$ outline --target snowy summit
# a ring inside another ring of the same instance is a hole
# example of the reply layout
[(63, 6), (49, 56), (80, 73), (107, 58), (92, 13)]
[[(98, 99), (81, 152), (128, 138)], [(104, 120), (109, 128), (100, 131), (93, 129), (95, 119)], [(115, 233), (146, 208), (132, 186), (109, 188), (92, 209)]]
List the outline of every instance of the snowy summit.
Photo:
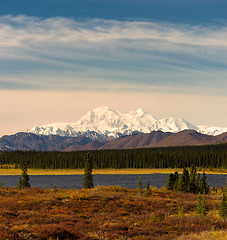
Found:
[(216, 135), (220, 134), (227, 131), (227, 128), (223, 128), (213, 127), (208, 128), (203, 126), (202, 127), (198, 127), (191, 124), (186, 120), (182, 118), (176, 118), (172, 117), (159, 120), (154, 117), (140, 108), (135, 111), (131, 111), (128, 113), (121, 113), (106, 106), (102, 106), (94, 109), (90, 111), (78, 121), (74, 123), (53, 123), (46, 125), (40, 126), (36, 126), (27, 131), (40, 135), (52, 135), (68, 136), (75, 137), (86, 133), (90, 138), (95, 139), (99, 138), (103, 139), (116, 138), (123, 135), (129, 135), (135, 132), (148, 133), (152, 131), (174, 132), (178, 132), (187, 129), (192, 129), (205, 134)]

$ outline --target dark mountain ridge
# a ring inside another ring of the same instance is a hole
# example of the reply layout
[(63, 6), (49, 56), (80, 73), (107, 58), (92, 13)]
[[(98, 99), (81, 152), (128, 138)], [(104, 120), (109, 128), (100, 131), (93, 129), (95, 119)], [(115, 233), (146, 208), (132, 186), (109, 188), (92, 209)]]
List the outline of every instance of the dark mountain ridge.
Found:
[(20, 132), (13, 135), (7, 135), (0, 138), (0, 151), (13, 151), (17, 150), (30, 151), (74, 151), (108, 149), (136, 148), (159, 147), (180, 146), (184, 146), (201, 145), (222, 143), (227, 142), (227, 132), (216, 136), (213, 136), (199, 133), (194, 130), (184, 130), (177, 133), (164, 132), (160, 131), (154, 131), (150, 133), (139, 133), (127, 136), (122, 136), (116, 139), (106, 141), (92, 140), (86, 134), (76, 137), (64, 137), (56, 135), (38, 135), (31, 133)]
[(80, 145), (82, 146), (87, 144), (91, 142), (92, 140), (86, 136), (80, 136), (75, 138), (73, 137), (64, 137), (56, 135), (37, 135), (32, 133), (28, 133), (20, 132), (13, 135), (7, 135), (0, 138), (0, 150), (8, 150), (12, 151), (17, 150), (30, 151), (28, 150), (41, 151), (61, 151), (72, 145)]

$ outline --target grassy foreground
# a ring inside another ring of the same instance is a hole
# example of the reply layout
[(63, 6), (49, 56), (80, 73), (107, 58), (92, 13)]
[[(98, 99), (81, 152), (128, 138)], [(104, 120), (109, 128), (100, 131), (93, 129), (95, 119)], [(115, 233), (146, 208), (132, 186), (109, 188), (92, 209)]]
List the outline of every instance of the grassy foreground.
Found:
[(199, 233), (193, 233), (188, 235), (184, 235), (184, 234), (175, 240), (223, 240), (227, 239), (227, 231), (220, 231), (222, 230), (217, 231), (213, 230), (208, 230), (210, 231), (206, 231)]
[[(155, 168), (157, 169), (93, 169), (93, 174), (146, 174), (163, 173), (169, 174), (178, 171), (178, 173), (182, 173), (184, 169), (161, 169)], [(84, 169), (28, 169), (28, 174), (31, 175), (83, 175), (84, 173)], [(19, 169), (0, 169), (0, 175), (21, 175), (21, 170)], [(206, 174), (227, 174), (227, 170), (221, 169), (217, 169), (211, 170), (205, 169)], [(199, 170), (201, 171), (196, 171), (199, 173), (203, 173), (203, 170)]]
[[(136, 190), (125, 189), (119, 186), (112, 186), (104, 187), (100, 186), (91, 190), (61, 189), (54, 190), (50, 189), (33, 188), (21, 190), (17, 190), (13, 188), (5, 188), (0, 190), (0, 239), (20, 240), (25, 239), (31, 239), (50, 240), (56, 239), (60, 240), (75, 239), (152, 239), (160, 240), (183, 239), (204, 239), (203, 236), (226, 236), (227, 223), (219, 217), (218, 210), (221, 200), (221, 194), (212, 193), (207, 196), (208, 214), (203, 216), (196, 214), (197, 202), (197, 195), (188, 193), (172, 192), (163, 190), (151, 189), (151, 194), (147, 197), (143, 189), (139, 195)], [(198, 238), (191, 233), (198, 233)], [(219, 239), (213, 237), (212, 240)]]

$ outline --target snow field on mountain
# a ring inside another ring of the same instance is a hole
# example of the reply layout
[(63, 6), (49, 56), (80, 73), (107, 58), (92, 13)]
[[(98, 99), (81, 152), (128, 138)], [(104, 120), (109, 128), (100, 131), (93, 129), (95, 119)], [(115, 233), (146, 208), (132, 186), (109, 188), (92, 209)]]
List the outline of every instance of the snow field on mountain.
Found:
[(96, 139), (101, 136), (105, 139), (112, 138), (116, 138), (122, 135), (129, 135), (134, 133), (132, 132), (137, 132), (148, 133), (154, 131), (172, 132), (173, 133), (181, 131), (187, 129), (192, 129), (204, 134), (217, 135), (227, 131), (227, 128), (213, 127), (197, 126), (199, 127), (193, 125), (186, 120), (182, 118), (178, 118), (172, 117), (159, 120), (154, 117), (150, 114), (142, 110), (141, 108), (135, 111), (131, 111), (128, 113), (121, 113), (117, 111), (113, 110), (106, 106), (102, 106), (94, 109), (90, 111), (78, 121), (74, 123), (61, 123), (57, 122), (41, 126), (36, 126), (27, 131), (40, 135), (56, 135), (74, 137), (78, 136), (82, 134), (87, 133), (91, 139)]

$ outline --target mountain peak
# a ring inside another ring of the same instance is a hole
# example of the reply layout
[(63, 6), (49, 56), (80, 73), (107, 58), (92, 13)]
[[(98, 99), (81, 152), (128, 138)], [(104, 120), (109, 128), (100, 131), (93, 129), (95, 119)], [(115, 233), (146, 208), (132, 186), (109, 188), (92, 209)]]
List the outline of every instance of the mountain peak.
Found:
[(32, 129), (28, 131), (39, 135), (48, 135), (52, 134), (55, 135), (76, 137), (82, 134), (90, 132), (96, 133), (88, 137), (96, 139), (96, 136), (101, 136), (107, 139), (112, 138), (116, 138), (123, 135), (130, 135), (134, 132), (145, 133), (149, 133), (153, 131), (159, 131), (176, 133), (185, 129), (192, 129), (206, 134), (207, 133), (211, 135), (217, 135), (227, 131), (227, 129), (215, 128), (201, 128), (193, 125), (181, 117), (174, 117), (166, 118), (159, 120), (155, 118), (150, 114), (146, 112), (141, 108), (140, 108), (135, 111), (131, 111), (128, 113), (123, 113), (116, 111), (112, 109), (107, 106), (102, 106), (91, 110), (75, 123), (54, 123), (46, 125), (41, 126), (37, 126)]
[(95, 108), (90, 111), (97, 112), (110, 111), (112, 111), (112, 109), (111, 109), (107, 106), (102, 106)]
[(146, 113), (144, 111), (142, 108), (140, 108), (136, 110), (136, 113), (141, 116)]
[(89, 111), (85, 116), (88, 114), (91, 114), (89, 115), (93, 114), (97, 115), (97, 116), (110, 114), (114, 114), (118, 115), (118, 112), (112, 109), (107, 106), (100, 106), (102, 107), (98, 107)]

